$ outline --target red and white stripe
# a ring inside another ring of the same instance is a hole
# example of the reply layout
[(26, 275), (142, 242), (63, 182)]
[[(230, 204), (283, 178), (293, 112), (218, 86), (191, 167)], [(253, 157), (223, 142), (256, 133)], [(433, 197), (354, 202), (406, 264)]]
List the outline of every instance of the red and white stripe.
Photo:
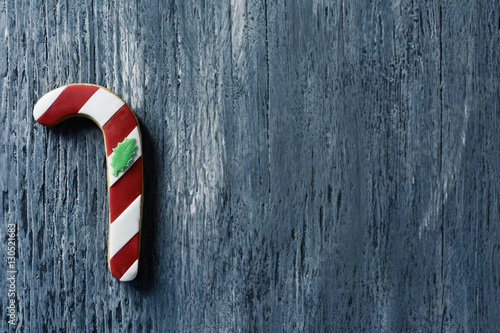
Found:
[[(85, 116), (96, 122), (101, 128), (104, 134), (107, 160), (110, 223), (108, 249), (109, 267), (112, 274), (121, 281), (131, 281), (137, 276), (140, 242), (140, 230), (142, 210), (142, 181), (143, 171), (141, 135), (137, 120), (133, 112), (122, 99), (110, 91), (100, 86), (87, 84), (75, 84), (58, 88), (44, 95), (37, 103), (34, 108), (34, 117), (41, 125), (52, 126), (69, 117), (76, 116)], [(115, 177), (110, 164), (113, 153), (112, 149), (126, 138), (134, 138), (137, 147), (129, 165)]]

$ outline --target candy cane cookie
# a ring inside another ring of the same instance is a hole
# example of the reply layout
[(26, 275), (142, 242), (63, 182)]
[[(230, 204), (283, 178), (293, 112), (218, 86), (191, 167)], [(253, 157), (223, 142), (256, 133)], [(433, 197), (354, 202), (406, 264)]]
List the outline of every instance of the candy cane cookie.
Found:
[(142, 214), (143, 186), (143, 166), (141, 136), (138, 122), (134, 113), (124, 101), (111, 91), (97, 85), (85, 84), (73, 84), (58, 88), (44, 95), (35, 105), (33, 114), (37, 122), (46, 126), (53, 126), (70, 117), (81, 116), (89, 118), (99, 125), (104, 135), (107, 165), (109, 200), (109, 213), (110, 219), (108, 243), (108, 264), (112, 275), (121, 281), (131, 281), (136, 277), (138, 270), (138, 264), (140, 245), (140, 231)]

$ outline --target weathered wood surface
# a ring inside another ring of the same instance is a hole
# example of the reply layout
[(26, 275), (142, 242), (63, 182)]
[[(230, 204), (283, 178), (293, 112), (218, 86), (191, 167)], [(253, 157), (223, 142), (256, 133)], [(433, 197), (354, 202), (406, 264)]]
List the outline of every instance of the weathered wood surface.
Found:
[[(0, 322), (0, 331), (39, 332), (93, 332), (342, 331), (494, 331), (500, 327), (500, 88), (500, 10), (496, 1), (297, 1), (76, 1), (7, 1), (0, 2), (0, 169), (2, 250), (0, 280), (6, 281), (7, 223), (17, 224), (17, 325)], [(142, 125), (146, 179), (140, 276), (132, 283), (119, 283), (107, 271), (107, 194), (103, 139), (99, 128), (88, 120), (71, 120), (49, 129), (34, 123), (32, 106), (43, 94), (56, 87), (76, 81), (104, 85), (123, 97), (135, 110)], [(6, 319), (7, 282), (0, 283), (1, 315)]]

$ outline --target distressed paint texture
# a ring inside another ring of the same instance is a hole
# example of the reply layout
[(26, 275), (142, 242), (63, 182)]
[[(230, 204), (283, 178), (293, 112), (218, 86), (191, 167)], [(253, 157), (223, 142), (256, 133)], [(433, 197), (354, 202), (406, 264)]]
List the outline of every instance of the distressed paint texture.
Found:
[[(0, 317), (7, 318), (7, 223), (17, 224), (17, 326), (0, 321), (0, 331), (46, 332), (218, 332), (469, 331), (488, 332), (500, 328), (500, 130), (500, 29), (499, 5), (494, 1), (321, 1), (105, 1), (6, 1), (0, 1), (0, 174), (1, 213)], [(33, 104), (47, 91), (74, 82), (96, 83), (114, 91), (130, 104), (141, 121), (144, 147), (145, 193), (140, 274), (132, 283), (119, 283), (107, 271), (107, 203), (105, 154), (101, 130), (89, 120), (71, 119), (53, 128), (43, 128), (32, 119)]]

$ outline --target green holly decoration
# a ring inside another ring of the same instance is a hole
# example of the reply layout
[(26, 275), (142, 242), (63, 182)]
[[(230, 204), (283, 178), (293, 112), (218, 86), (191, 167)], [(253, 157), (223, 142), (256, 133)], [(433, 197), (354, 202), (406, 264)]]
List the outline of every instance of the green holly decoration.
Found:
[(136, 147), (134, 138), (125, 138), (122, 142), (118, 143), (117, 147), (112, 149), (114, 153), (112, 157), (111, 165), (113, 169), (113, 176), (117, 177), (119, 171), (123, 171), (125, 167), (127, 167), (132, 160), (132, 157), (135, 152)]

